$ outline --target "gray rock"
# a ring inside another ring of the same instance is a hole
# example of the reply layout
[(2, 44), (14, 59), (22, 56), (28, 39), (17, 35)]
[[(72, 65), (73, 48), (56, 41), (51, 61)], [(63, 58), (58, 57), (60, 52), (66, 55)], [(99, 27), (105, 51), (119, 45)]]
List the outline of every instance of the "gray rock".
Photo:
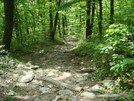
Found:
[(93, 93), (89, 92), (85, 92), (80, 95), (88, 98), (91, 99), (95, 99), (96, 97), (97, 96)]
[(0, 66), (1, 65), (5, 62), (0, 62)]
[(78, 98), (75, 96), (68, 98), (69, 101), (78, 101)]
[(15, 94), (15, 92), (11, 90), (10, 90), (8, 94), (9, 95), (14, 96)]
[(1, 83), (0, 82), (0, 86), (4, 87), (8, 87), (8, 85)]
[(90, 88), (92, 92), (93, 91), (98, 91), (100, 87), (97, 83), (96, 85)]
[(114, 83), (114, 80), (104, 80), (102, 81), (99, 82), (105, 85), (110, 85)]
[(89, 86), (84, 86), (83, 89), (85, 90), (89, 88)]
[(84, 82), (79, 82), (79, 84), (84, 84)]
[(59, 98), (63, 98), (61, 96), (57, 96), (51, 101), (58, 101)]
[(42, 88), (44, 86), (43, 81), (38, 81), (38, 83)]
[(123, 95), (125, 99), (128, 99), (126, 100), (131, 101), (131, 99), (127, 93), (124, 93)]
[(68, 80), (67, 80), (63, 82), (70, 84), (72, 83), (72, 82)]
[(37, 65), (33, 66), (31, 66), (31, 69), (38, 69), (40, 67)]
[(57, 70), (52, 70), (46, 75), (48, 76), (55, 77), (59, 76), (59, 71)]
[(11, 60), (7, 63), (11, 66), (13, 66), (17, 63), (13, 60)]
[(33, 74), (29, 74), (25, 76), (24, 76), (19, 79), (19, 82), (26, 83), (27, 83), (33, 80), (34, 76)]
[(40, 86), (39, 91), (43, 94), (48, 93), (50, 89), (51, 88), (41, 87)]
[(98, 97), (111, 97), (109, 98), (119, 97), (121, 95), (115, 94), (103, 94), (99, 95), (95, 95)]
[(54, 85), (51, 84), (47, 85), (49, 88), (52, 88), (53, 86)]
[(0, 75), (4, 74), (4, 71), (0, 70)]
[(73, 92), (71, 90), (67, 89), (63, 90), (60, 90), (58, 93), (58, 94), (63, 95), (73, 94)]
[(36, 72), (36, 74), (42, 76), (46, 76), (47, 74), (46, 75), (47, 72), (45, 70), (41, 69), (37, 69)]
[(84, 81), (88, 79), (87, 77), (82, 77), (84, 78), (80, 78), (75, 82), (80, 82)]
[(28, 61), (26, 64), (27, 67), (28, 65), (28, 67), (32, 65), (32, 61)]
[(41, 100), (37, 97), (32, 100), (34, 101), (39, 101)]
[(88, 74), (90, 73), (84, 73), (81, 75), (86, 76), (90, 75)]
[(18, 63), (17, 68), (23, 68), (25, 66), (21, 64), (19, 64)]

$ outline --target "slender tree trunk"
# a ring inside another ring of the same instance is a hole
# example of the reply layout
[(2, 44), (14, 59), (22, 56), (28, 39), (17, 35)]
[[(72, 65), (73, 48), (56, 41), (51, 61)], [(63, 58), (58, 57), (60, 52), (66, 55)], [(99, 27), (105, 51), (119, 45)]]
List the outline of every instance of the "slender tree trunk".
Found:
[(53, 27), (53, 21), (52, 8), (52, 0), (48, 1), (50, 2), (49, 13), (50, 21), (49, 28), (50, 34), (50, 38), (54, 37), (53, 36), (52, 34), (54, 33), (52, 33)]
[(114, 22), (114, 0), (110, 0), (110, 24), (113, 24)]
[(59, 17), (58, 20), (58, 29), (60, 38), (62, 38), (61, 28), (60, 24), (61, 26), (61, 22)]
[[(54, 23), (54, 24), (51, 35), (49, 36), (51, 36), (51, 40), (54, 40), (54, 35), (55, 37), (57, 23), (59, 14), (60, 13), (56, 12)], [(59, 7), (61, 2), (61, 0), (57, 0), (57, 7)]]
[(62, 29), (63, 37), (66, 33), (65, 28), (65, 15), (63, 15), (62, 18)]
[[(86, 1), (87, 6), (86, 4), (86, 6), (88, 10), (86, 12), (87, 17), (88, 17), (86, 21), (86, 33), (85, 37), (86, 39), (90, 37), (92, 34), (93, 26), (94, 20), (95, 6), (95, 0), (90, 0)], [(92, 2), (92, 6), (91, 4)]]
[(91, 0), (87, 0), (86, 3), (86, 9), (87, 7), (86, 16), (87, 16), (86, 23), (86, 32), (85, 39), (89, 38), (87, 37), (90, 36), (90, 29), (91, 31), (90, 26), (90, 18), (91, 6)]
[(90, 37), (92, 34), (94, 21), (95, 8), (95, 0), (92, 0), (92, 9), (91, 14), (90, 27), (90, 32), (89, 30), (90, 33)]
[(4, 0), (4, 5), (5, 19), (5, 27), (4, 34), (2, 42), (3, 45), (5, 45), (5, 49), (9, 50), (10, 48), (11, 41), (12, 37), (13, 25), (13, 16), (14, 4), (14, 0)]
[(102, 16), (102, 0), (99, 0), (99, 20), (98, 25), (99, 29), (100, 39), (102, 38), (102, 19), (103, 21)]

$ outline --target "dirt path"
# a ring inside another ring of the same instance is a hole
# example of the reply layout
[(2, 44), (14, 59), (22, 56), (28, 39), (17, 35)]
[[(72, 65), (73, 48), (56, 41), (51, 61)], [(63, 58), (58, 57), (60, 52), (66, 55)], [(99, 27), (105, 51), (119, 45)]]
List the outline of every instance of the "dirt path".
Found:
[(61, 45), (47, 46), (40, 49), (33, 50), (35, 51), (34, 53), (29, 55), (30, 56), (23, 57), (24, 59), (22, 60), (26, 59), (25, 61), (31, 60), (34, 64), (38, 65), (45, 69), (46, 68), (55, 68), (59, 67), (61, 71), (63, 68), (63, 70), (67, 69), (80, 68), (83, 66), (85, 67), (84, 59), (83, 61), (82, 58), (75, 56), (75, 55), (72, 51), (73, 45), (75, 42), (75, 37), (73, 38), (72, 36), (72, 39), (68, 38), (66, 44)]
[[(71, 51), (73, 47), (73, 45), (76, 41), (75, 37), (69, 37), (65, 40), (67, 40), (66, 44), (62, 45), (57, 45), (49, 46), (38, 49), (32, 50), (34, 51), (30, 54), (25, 56), (20, 57), (23, 61), (24, 62), (18, 64), (15, 69), (11, 69), (4, 71), (2, 75), (0, 77), (0, 91), (1, 89), (0, 101), (3, 101), (4, 95), (6, 99), (8, 99), (7, 101), (106, 101), (99, 98), (94, 97), (95, 93), (97, 92), (92, 92), (91, 93), (90, 88), (95, 85), (98, 81), (93, 80), (91, 76), (91, 73), (82, 71), (83, 69), (90, 68), (87, 65), (89, 61), (85, 60), (83, 59), (85, 58), (75, 56), (75, 54)], [(83, 90), (79, 92), (77, 92), (70, 90), (63, 86), (55, 85), (49, 82), (35, 79), (37, 77), (35, 76), (44, 77), (49, 77), (55, 80), (63, 82), (67, 84), (74, 85), (78, 86), (83, 88)], [(82, 95), (83, 92), (87, 92), (86, 95), (89, 91), (93, 97), (94, 98), (89, 98), (84, 95)], [(20, 78), (22, 81), (22, 78), (27, 77), (31, 77), (29, 81), (28, 82), (24, 81), (20, 82)], [(16, 98), (12, 100), (11, 99), (13, 98), (7, 98), (8, 96), (6, 95), (11, 95), (11, 96)], [(61, 94), (63, 93), (68, 93), (66, 94)]]

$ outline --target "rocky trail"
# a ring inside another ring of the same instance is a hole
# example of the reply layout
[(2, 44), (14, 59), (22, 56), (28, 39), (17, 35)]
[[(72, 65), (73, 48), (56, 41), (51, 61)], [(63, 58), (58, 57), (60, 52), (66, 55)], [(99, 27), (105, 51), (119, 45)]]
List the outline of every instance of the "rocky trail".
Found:
[[(92, 71), (86, 71), (86, 67), (93, 69), (95, 68), (91, 67), (87, 67), (89, 66), (87, 64), (90, 62), (81, 57), (75, 56), (75, 54), (71, 51), (73, 47), (73, 45), (76, 41), (75, 37), (69, 37), (68, 36), (67, 41), (64, 45), (59, 45), (47, 46), (33, 50), (31, 54), (25, 55), (21, 57), (21, 63), (17, 64), (16, 67), (17, 68), (5, 70), (0, 70), (0, 101), (4, 101), (4, 99), (6, 99), (5, 101), (107, 101), (107, 98), (109, 99), (108, 101), (115, 101), (114, 98), (121, 95), (115, 94), (111, 94), (110, 92), (107, 94), (100, 92), (101, 87), (100, 83), (111, 85), (112, 84), (112, 80), (106, 80), (102, 81), (94, 80), (92, 76)], [(10, 63), (14, 64), (14, 61), (10, 61)]]

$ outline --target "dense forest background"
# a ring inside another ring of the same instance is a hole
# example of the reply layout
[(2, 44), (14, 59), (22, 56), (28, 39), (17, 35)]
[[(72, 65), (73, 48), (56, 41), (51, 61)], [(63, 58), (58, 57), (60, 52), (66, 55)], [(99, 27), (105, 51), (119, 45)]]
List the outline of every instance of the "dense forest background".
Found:
[[(1, 17), (0, 22), (1, 20), (0, 40), (2, 44), (2, 38), (3, 40), (3, 44), (5, 45), (4, 41), (7, 38), (3, 38), (4, 36), (12, 38), (12, 42), (8, 42), (9, 44), (11, 43), (11, 48), (14, 49), (21, 49), (29, 45), (37, 43), (44, 43), (48, 41), (49, 39), (53, 40), (58, 38), (63, 39), (64, 35), (75, 34), (78, 38), (79, 39), (88, 38), (92, 35), (93, 36), (100, 36), (100, 38), (103, 38), (105, 31), (111, 23), (112, 24), (122, 24), (126, 25), (129, 29), (130, 32), (133, 32), (133, 8), (134, 4), (133, 4), (132, 0), (125, 1), (103, 0), (71, 0), (56, 0), (58, 1), (50, 0), (38, 0), (26, 1), (28, 0), (20, 1), (15, 1), (13, 0), (9, 2), (10, 3), (15, 7), (9, 7), (8, 2), (9, 1), (3, 0), (5, 1), (1, 1)], [(13, 29), (12, 33), (8, 34), (4, 33), (4, 29), (8, 26), (7, 30), (13, 22)], [(13, 8), (14, 8), (14, 10), (13, 14), (8, 14), (8, 10), (12, 12)], [(5, 14), (4, 12), (4, 2), (5, 2), (5, 6), (10, 9), (5, 9)], [(8, 24), (8, 20), (12, 19), (14, 20), (13, 21)], [(9, 45), (8, 47), (5, 48), (9, 48)], [(13, 15), (13, 19), (12, 16), (11, 15)], [(4, 16), (7, 15), (6, 17)]]
[[(66, 36), (71, 35), (75, 35), (77, 38), (77, 43), (74, 50), (75, 54), (79, 56), (88, 57), (92, 63), (90, 61), (90, 65), (95, 65), (98, 69), (94, 73), (95, 77), (97, 73), (97, 77), (100, 78), (110, 77), (110, 78), (118, 80), (117, 86), (121, 89), (130, 89), (134, 88), (134, 44), (134, 4), (133, 0), (0, 0), (0, 41), (1, 45), (0, 50), (0, 54), (2, 55), (6, 54), (6, 50), (12, 54), (19, 52), (26, 53), (30, 51), (30, 49), (36, 48), (43, 45), (48, 45), (57, 42), (55, 41), (65, 42)], [(134, 94), (130, 96), (134, 99)]]

